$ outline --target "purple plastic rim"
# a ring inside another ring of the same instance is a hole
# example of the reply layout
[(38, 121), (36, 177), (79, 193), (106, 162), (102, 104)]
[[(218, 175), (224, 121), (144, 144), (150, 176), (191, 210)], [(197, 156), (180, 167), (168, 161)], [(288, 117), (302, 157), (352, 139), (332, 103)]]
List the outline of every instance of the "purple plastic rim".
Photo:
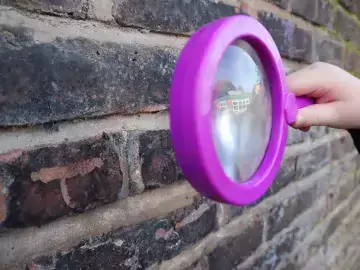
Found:
[[(279, 52), (272, 38), (266, 29), (257, 21), (249, 16), (237, 15), (231, 17), (220, 19), (204, 26), (191, 37), (182, 51), (174, 72), (170, 97), (170, 125), (172, 141), (177, 160), (187, 179), (198, 192), (216, 201), (237, 205), (246, 205), (255, 202), (268, 190), (272, 183), (280, 166), (286, 145), (288, 126), (285, 118), (284, 109), (287, 93), (285, 85), (285, 73)], [(266, 153), (258, 169), (248, 181), (243, 183), (236, 183), (226, 176), (217, 156), (212, 137), (212, 87), (215, 81), (215, 76), (221, 59), (228, 46), (238, 39), (246, 40), (257, 52), (265, 69), (271, 87), (272, 107), (272, 129), (268, 146)]]

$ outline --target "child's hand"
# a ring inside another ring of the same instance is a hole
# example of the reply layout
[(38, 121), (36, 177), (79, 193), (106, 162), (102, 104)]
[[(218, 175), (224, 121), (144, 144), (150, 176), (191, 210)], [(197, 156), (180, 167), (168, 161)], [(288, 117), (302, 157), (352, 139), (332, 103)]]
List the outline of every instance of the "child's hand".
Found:
[(303, 95), (314, 98), (316, 104), (300, 109), (296, 121), (292, 126), (297, 129), (306, 129), (311, 126), (327, 126), (335, 128), (341, 128), (345, 129), (356, 128), (360, 128), (360, 80), (338, 67), (324, 63), (316, 63), (301, 70), (291, 74), (287, 78), (288, 90), (298, 96)]

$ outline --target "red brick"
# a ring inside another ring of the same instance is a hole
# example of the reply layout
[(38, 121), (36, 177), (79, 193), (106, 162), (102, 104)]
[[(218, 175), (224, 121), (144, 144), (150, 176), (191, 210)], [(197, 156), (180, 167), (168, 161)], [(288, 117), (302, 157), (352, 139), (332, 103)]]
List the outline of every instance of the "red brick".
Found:
[(123, 177), (119, 161), (120, 157), (116, 148), (121, 146), (112, 145), (111, 135), (98, 138), (92, 138), (85, 141), (61, 144), (57, 146), (47, 146), (36, 149), (15, 154), (8, 154), (0, 160), (0, 178), (9, 192), (8, 199), (7, 219), (3, 226), (10, 228), (37, 225), (41, 225), (56, 218), (82, 211), (117, 200), (122, 185)]

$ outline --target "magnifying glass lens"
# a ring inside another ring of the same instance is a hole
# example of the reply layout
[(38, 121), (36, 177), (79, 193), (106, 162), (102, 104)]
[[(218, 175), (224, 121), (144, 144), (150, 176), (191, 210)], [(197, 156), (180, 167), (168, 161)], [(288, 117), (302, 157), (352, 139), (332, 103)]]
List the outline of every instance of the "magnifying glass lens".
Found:
[(238, 40), (228, 47), (223, 56), (218, 68), (214, 92), (213, 113), (212, 128), (213, 126), (213, 138), (217, 154), (220, 162), (227, 176), (234, 181), (239, 182), (246, 182), (257, 170), (265, 154), (269, 142), (272, 122), (272, 114), (271, 95), (268, 81), (265, 70), (258, 55), (248, 42)]

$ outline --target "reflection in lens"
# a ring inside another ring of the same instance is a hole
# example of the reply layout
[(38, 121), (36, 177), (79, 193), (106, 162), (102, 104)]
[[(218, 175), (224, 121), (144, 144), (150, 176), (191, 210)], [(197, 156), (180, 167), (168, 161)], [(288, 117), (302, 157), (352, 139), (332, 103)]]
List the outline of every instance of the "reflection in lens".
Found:
[(252, 47), (246, 42), (239, 40), (229, 46), (223, 56), (218, 68), (215, 87), (213, 111), (213, 137), (218, 157), (227, 176), (233, 180), (239, 182), (243, 182), (248, 180), (258, 168), (265, 154), (270, 137), (272, 117), (271, 100), (271, 96), (268, 82), (265, 71), (258, 56)]

